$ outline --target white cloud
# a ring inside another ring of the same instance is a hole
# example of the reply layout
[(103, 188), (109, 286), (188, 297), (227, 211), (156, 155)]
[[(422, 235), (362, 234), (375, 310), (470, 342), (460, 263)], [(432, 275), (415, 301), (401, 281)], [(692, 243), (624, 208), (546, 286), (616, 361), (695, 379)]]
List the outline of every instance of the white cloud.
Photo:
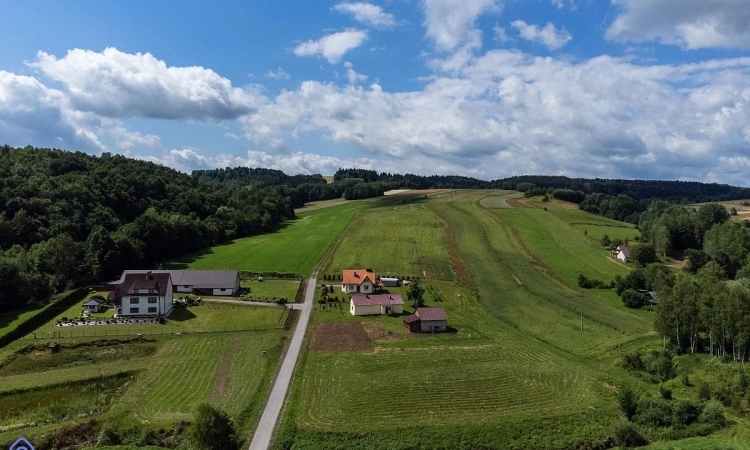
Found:
[(427, 37), (433, 40), (437, 49), (443, 51), (451, 51), (463, 43), (471, 31), (475, 30), (475, 22), (478, 16), (487, 12), (499, 12), (501, 8), (496, 0), (422, 0), (425, 12), (425, 24)]
[(678, 45), (685, 49), (716, 48), (750, 48), (750, 6), (746, 0), (707, 0), (685, 1), (659, 0), (613, 0), (614, 4), (620, 5), (621, 11), (606, 32), (606, 37), (611, 40), (640, 42), (649, 41), (657, 41), (665, 44)]
[(346, 61), (344, 64), (347, 70), (347, 79), (350, 84), (354, 84), (358, 82), (363, 82), (367, 80), (367, 76), (359, 73), (354, 70), (352, 63)]
[(542, 44), (550, 50), (556, 50), (562, 47), (572, 40), (572, 36), (563, 28), (557, 29), (550, 21), (542, 28), (532, 24), (528, 24), (522, 20), (516, 20), (511, 23), (511, 26), (518, 30), (520, 36), (524, 39)]
[(265, 77), (267, 78), (279, 80), (289, 80), (290, 78), (290, 74), (286, 72), (282, 69), (280, 67), (275, 71), (270, 70), (266, 73)]
[(44, 73), (46, 77), (60, 82), (64, 87), (72, 108), (107, 117), (149, 117), (167, 119), (182, 119), (186, 118), (219, 120), (232, 119), (252, 111), (257, 107), (260, 96), (254, 89), (233, 87), (230, 81), (203, 67), (172, 67), (148, 53), (127, 54), (111, 47), (100, 53), (89, 50), (74, 49), (69, 51), (65, 57), (59, 58), (41, 51), (37, 55), (37, 60), (26, 64)]
[(297, 46), (294, 50), (295, 55), (300, 56), (322, 56), (330, 63), (336, 63), (348, 52), (360, 46), (368, 37), (367, 32), (359, 30), (349, 29), (344, 31), (324, 36), (316, 41), (310, 40)]
[(497, 24), (495, 24), (492, 29), (494, 34), (494, 36), (493, 40), (499, 44), (503, 44), (509, 41), (510, 39), (507, 35), (506, 30), (502, 27), (501, 27)]
[(332, 9), (341, 13), (349, 14), (353, 16), (355, 20), (367, 25), (378, 28), (389, 28), (394, 26), (396, 22), (394, 16), (389, 13), (385, 13), (381, 7), (379, 6), (364, 2), (343, 2), (334, 6)]

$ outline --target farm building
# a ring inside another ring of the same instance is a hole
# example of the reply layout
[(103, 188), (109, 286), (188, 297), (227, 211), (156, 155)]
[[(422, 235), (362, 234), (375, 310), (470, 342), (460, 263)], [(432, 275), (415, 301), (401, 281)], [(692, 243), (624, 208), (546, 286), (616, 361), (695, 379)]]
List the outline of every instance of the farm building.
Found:
[(48, 353), (53, 354), (59, 353), (61, 349), (61, 347), (58, 343), (54, 342), (49, 342), (46, 346)]
[(173, 284), (173, 293), (181, 293), (203, 295), (226, 296), (234, 296), (239, 295), (240, 283), (239, 271), (235, 270), (155, 270), (151, 271), (143, 270), (125, 270), (119, 280), (113, 284), (121, 284), (127, 274), (143, 274), (149, 272), (153, 274), (169, 274)]
[(445, 332), (447, 329), (447, 316), (443, 308), (436, 307), (432, 308), (417, 308), (414, 313), (404, 318), (403, 320), (405, 328), (412, 332), (426, 332), (430, 333), (437, 332)]
[(87, 312), (90, 313), (99, 312), (102, 301), (99, 300), (94, 298), (91, 298), (82, 304), (83, 309)]
[(115, 302), (118, 316), (166, 316), (173, 310), (173, 285), (169, 273), (158, 273), (146, 272), (144, 273), (132, 273), (124, 274), (122, 282), (117, 285), (115, 292)]
[(381, 294), (379, 295), (367, 295), (353, 296), (350, 301), (350, 313), (355, 316), (395, 314), (399, 314), (403, 313), (403, 300), (400, 294)]
[(613, 254), (615, 258), (624, 262), (630, 262), (630, 250), (629, 246), (625, 245), (621, 245), (617, 247), (617, 248), (613, 253)]
[(397, 287), (399, 282), (398, 278), (381, 277), (380, 280), (381, 281), (383, 286), (386, 287)]
[(376, 278), (375, 273), (372, 269), (366, 269), (364, 270), (358, 269), (356, 270), (343, 270), (342, 283), (342, 291), (347, 294), (359, 293), (366, 294), (371, 294), (375, 291), (376, 287), (382, 286), (382, 282)]

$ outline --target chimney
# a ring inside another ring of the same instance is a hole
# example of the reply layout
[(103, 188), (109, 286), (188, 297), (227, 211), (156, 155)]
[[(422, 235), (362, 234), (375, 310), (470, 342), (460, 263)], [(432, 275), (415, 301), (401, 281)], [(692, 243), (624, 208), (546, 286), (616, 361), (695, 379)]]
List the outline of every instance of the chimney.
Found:
[(151, 271), (147, 271), (146, 274), (146, 279), (149, 280), (153, 280), (152, 272)]

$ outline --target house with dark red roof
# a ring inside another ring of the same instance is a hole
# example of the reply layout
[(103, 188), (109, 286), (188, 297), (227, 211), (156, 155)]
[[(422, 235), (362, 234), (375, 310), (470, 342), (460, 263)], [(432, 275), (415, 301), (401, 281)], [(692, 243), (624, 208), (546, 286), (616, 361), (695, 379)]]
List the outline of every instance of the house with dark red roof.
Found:
[(173, 308), (173, 286), (169, 273), (153, 273), (149, 271), (144, 273), (128, 273), (124, 275), (120, 283), (115, 287), (115, 304), (118, 316), (156, 317), (169, 315)]
[(404, 303), (400, 294), (380, 294), (378, 295), (365, 295), (353, 296), (350, 301), (350, 313), (355, 316), (374, 315), (399, 314), (403, 314), (403, 307)]
[(148, 272), (155, 274), (161, 274), (166, 273), (170, 275), (173, 287), (173, 294), (190, 293), (198, 295), (231, 296), (239, 296), (240, 284), (239, 270), (124, 270), (121, 279), (112, 284), (120, 284), (128, 274), (144, 274)]
[(431, 308), (424, 307), (416, 309), (414, 313), (404, 318), (403, 321), (405, 328), (411, 332), (425, 332), (429, 333), (440, 332), (445, 332), (447, 329), (447, 316), (443, 308), (435, 307)]
[(382, 283), (376, 277), (374, 270), (370, 269), (357, 269), (355, 270), (343, 270), (342, 281), (342, 291), (347, 294), (353, 294), (357, 293), (368, 294), (373, 294), (377, 286), (382, 286)]

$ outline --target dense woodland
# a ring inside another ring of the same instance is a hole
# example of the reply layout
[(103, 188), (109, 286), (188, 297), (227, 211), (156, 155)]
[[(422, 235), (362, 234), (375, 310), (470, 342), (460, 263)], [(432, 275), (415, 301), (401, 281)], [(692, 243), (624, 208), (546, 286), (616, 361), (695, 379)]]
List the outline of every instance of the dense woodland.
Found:
[(750, 239), (741, 252), (727, 248), (750, 231), (738, 224), (715, 230), (704, 229), (702, 216), (696, 215), (695, 222), (681, 216), (693, 214), (686, 208), (654, 199), (690, 202), (750, 197), (750, 190), (725, 185), (666, 181), (575, 179), (564, 177), (528, 176), (489, 181), (459, 176), (428, 176), (382, 173), (361, 169), (338, 169), (331, 184), (320, 175), (287, 175), (277, 170), (242, 167), (195, 171), (189, 175), (156, 164), (105, 153), (100, 156), (58, 150), (2, 146), (0, 150), (0, 276), (0, 308), (7, 310), (46, 300), (53, 294), (79, 285), (116, 277), (122, 269), (154, 267), (163, 261), (238, 237), (268, 232), (294, 216), (294, 208), (311, 201), (340, 198), (357, 199), (379, 196), (389, 189), (466, 188), (523, 189), (528, 195), (547, 194), (580, 204), (581, 209), (640, 224), (645, 238), (654, 242), (659, 251), (691, 250), (690, 267), (694, 272), (710, 260), (717, 261), (730, 279), (743, 270)]

